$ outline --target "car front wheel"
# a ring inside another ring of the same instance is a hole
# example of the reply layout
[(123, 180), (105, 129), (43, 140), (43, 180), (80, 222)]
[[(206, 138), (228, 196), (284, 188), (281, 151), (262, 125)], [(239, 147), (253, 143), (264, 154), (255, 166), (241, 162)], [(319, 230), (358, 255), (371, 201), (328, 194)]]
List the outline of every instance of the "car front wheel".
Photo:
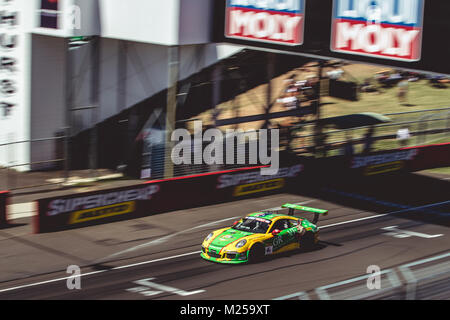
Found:
[(262, 261), (264, 257), (265, 251), (264, 253), (264, 248), (262, 244), (257, 243), (251, 247), (249, 252), (248, 255), (248, 259), (249, 263), (254, 263)]

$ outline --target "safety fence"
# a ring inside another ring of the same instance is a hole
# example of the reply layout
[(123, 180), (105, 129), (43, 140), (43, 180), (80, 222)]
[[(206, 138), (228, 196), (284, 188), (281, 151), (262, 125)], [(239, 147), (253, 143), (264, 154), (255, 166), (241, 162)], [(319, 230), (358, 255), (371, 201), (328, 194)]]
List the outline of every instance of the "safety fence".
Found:
[[(172, 167), (172, 176), (177, 177), (210, 172), (235, 169), (268, 164), (268, 161), (261, 161), (261, 157), (268, 158), (273, 154), (272, 150), (272, 130), (264, 131), (231, 132), (227, 133), (223, 133), (217, 129), (217, 136), (208, 142), (202, 139), (204, 132), (201, 137), (193, 136), (189, 139), (175, 142), (169, 147), (162, 145), (154, 146), (144, 141), (141, 178), (152, 179), (160, 179), (166, 177), (166, 172), (168, 164)], [(278, 135), (273, 137), (278, 142)], [(264, 134), (264, 139), (261, 139), (261, 134)], [(275, 150), (279, 149), (274, 145)]]
[[(345, 149), (350, 144), (353, 150), (350, 156), (359, 154), (389, 150), (405, 147), (410, 147), (436, 143), (450, 142), (450, 108), (435, 109), (386, 114), (393, 122), (370, 126), (347, 129), (333, 129), (325, 128), (321, 134), (315, 133), (316, 121), (306, 122), (288, 129), (282, 128), (278, 130), (279, 140), (277, 151), (290, 151), (298, 156), (321, 158), (348, 155)], [(257, 151), (251, 154), (258, 154), (261, 146), (257, 136), (260, 131), (250, 130), (239, 134), (243, 136), (254, 137), (245, 143), (236, 143), (232, 150), (234, 162), (226, 162), (227, 155), (223, 155), (224, 162), (208, 165), (201, 156), (209, 144), (204, 143), (199, 153), (192, 152), (191, 164), (173, 165), (173, 177), (238, 168), (253, 165), (263, 165), (267, 163), (251, 161), (250, 153), (251, 149), (250, 142), (257, 145)], [(167, 161), (172, 161), (164, 156), (172, 147), (167, 148), (163, 145), (153, 147), (144, 143), (144, 154), (142, 178), (157, 179), (164, 177)], [(410, 138), (403, 141), (398, 140), (398, 130), (408, 128)], [(367, 141), (367, 130), (373, 130), (371, 137), (371, 146), (369, 151), (363, 149)], [(269, 138), (267, 148), (267, 155), (272, 154), (272, 146)], [(226, 151), (226, 143), (231, 139), (224, 134), (224, 144), (222, 149)], [(237, 162), (238, 157), (241, 161)]]
[[(367, 137), (369, 130), (374, 130), (370, 137), (371, 141), (371, 151), (379, 151), (408, 146), (410, 147), (441, 142), (450, 142), (450, 108), (435, 109), (385, 114), (384, 115), (392, 120), (391, 122), (368, 126), (339, 130), (331, 128), (325, 128), (322, 133), (318, 134), (314, 131), (315, 123), (311, 122), (305, 124), (294, 126), (292, 130), (293, 139), (289, 147), (297, 154), (319, 156), (332, 156), (344, 154), (345, 147), (350, 144), (354, 153), (362, 153), (367, 142)], [(409, 133), (409, 138), (403, 140), (399, 138), (398, 134), (401, 129), (406, 129)]]
[(402, 265), (398, 267), (371, 273), (320, 287), (312, 290), (302, 291), (276, 298), (273, 300), (446, 300), (450, 299), (450, 253), (446, 253), (440, 255)]
[[(67, 138), (63, 132), (59, 132), (53, 137), (23, 141), (0, 143), (0, 163), (4, 164), (0, 169), (0, 189), (13, 191), (28, 188), (63, 185), (72, 174), (71, 165), (81, 153), (87, 160), (83, 165), (93, 177), (97, 175), (95, 168), (95, 157), (91, 155), (92, 145), (87, 141), (83, 148), (69, 149)], [(223, 163), (208, 164), (202, 156), (208, 144), (203, 142), (200, 153), (192, 152), (191, 163), (175, 164), (170, 156), (174, 146), (166, 146), (162, 144), (156, 144), (150, 140), (142, 139), (142, 150), (134, 154), (127, 154), (123, 157), (139, 159), (122, 167), (136, 167), (138, 172), (134, 176), (144, 179), (158, 179), (183, 176), (234, 169), (266, 164), (258, 157), (256, 161), (251, 157), (264, 149), (265, 155), (271, 155), (272, 146), (270, 138), (267, 145), (262, 145), (256, 131), (249, 131), (242, 134), (249, 137), (245, 142), (237, 142), (231, 150), (227, 152), (226, 142), (230, 139), (224, 134)], [(450, 142), (450, 108), (434, 109), (388, 114), (392, 122), (372, 126), (374, 131), (371, 137), (372, 152), (395, 149), (401, 147), (409, 147), (435, 143)], [(326, 129), (321, 137), (314, 131), (315, 121), (302, 124), (300, 133), (295, 131), (287, 136), (285, 131), (279, 130), (279, 151), (287, 149), (299, 156), (320, 158), (337, 156), (346, 154), (345, 148), (350, 144), (354, 155), (363, 153), (364, 146), (367, 142), (367, 133), (371, 126), (342, 130)], [(33, 156), (31, 163), (16, 163), (17, 154), (30, 151)], [(404, 142), (400, 142), (397, 138), (398, 129), (408, 128), (411, 137)], [(33, 170), (24, 175), (21, 171), (29, 169)], [(232, 161), (227, 161), (230, 153)], [(85, 140), (91, 141), (88, 134)], [(255, 144), (257, 149), (251, 149)], [(111, 171), (118, 170), (118, 166)], [(116, 152), (122, 152), (120, 148)]]
[[(60, 180), (68, 177), (68, 170), (64, 171), (66, 158), (64, 144), (66, 136), (58, 135), (60, 136), (39, 139), (18, 141), (4, 143), (0, 143), (0, 163), (4, 164), (0, 169), (0, 189), (14, 190), (19, 189), (33, 188), (33, 187), (58, 184), (47, 180), (48, 174), (22, 174), (22, 172), (52, 170), (51, 178)], [(18, 155), (31, 153), (33, 154), (32, 162), (19, 163), (17, 159), (22, 158)]]
[[(0, 143), (0, 190), (9, 190), (14, 193), (19, 192), (28, 192), (27, 189), (31, 189), (63, 186), (73, 177), (81, 178), (96, 177), (105, 170), (97, 169), (90, 165), (86, 165), (86, 170), (71, 170), (70, 167), (72, 156), (68, 149), (69, 145), (67, 139), (63, 132), (59, 132), (52, 137), (37, 139)], [(20, 162), (16, 159), (24, 158), (23, 154), (32, 154), (31, 162)], [(91, 148), (88, 144), (84, 153), (90, 153)]]

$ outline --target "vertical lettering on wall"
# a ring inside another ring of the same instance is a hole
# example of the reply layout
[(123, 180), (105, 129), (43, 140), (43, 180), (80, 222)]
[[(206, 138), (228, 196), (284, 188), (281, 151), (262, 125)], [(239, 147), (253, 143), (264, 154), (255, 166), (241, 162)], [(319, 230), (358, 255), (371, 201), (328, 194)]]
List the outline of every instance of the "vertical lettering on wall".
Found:
[(43, 28), (48, 28), (57, 29), (60, 27), (59, 26), (58, 22), (60, 13), (59, 8), (59, 1), (57, 0), (41, 0), (40, 19), (40, 27)]
[(421, 52), (424, 14), (424, 0), (360, 0), (356, 1), (346, 0), (333, 0), (333, 6), (331, 51), (369, 56), (381, 58), (405, 61), (417, 61), (421, 59)]
[(18, 34), (17, 34), (20, 21), (19, 13), (14, 8), (12, 5), (16, 0), (1, 0), (0, 3), (0, 120), (9, 119), (12, 115), (17, 104), (16, 98), (18, 93), (16, 82), (19, 61), (17, 59)]

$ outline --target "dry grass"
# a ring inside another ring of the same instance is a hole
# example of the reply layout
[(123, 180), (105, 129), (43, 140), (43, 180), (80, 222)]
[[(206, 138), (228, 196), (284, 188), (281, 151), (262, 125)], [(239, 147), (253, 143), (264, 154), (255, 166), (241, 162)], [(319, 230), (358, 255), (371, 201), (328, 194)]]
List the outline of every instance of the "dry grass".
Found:
[[(400, 104), (397, 97), (397, 88), (383, 89), (382, 93), (361, 93), (359, 101), (348, 101), (331, 97), (322, 97), (322, 117), (328, 117), (363, 112), (376, 112), (381, 114), (450, 107), (450, 89), (437, 89), (430, 86), (426, 80), (409, 83), (408, 100), (406, 104)], [(267, 83), (252, 89), (218, 106), (222, 112), (218, 119), (226, 119), (251, 115), (264, 114), (267, 103)], [(309, 64), (300, 69), (293, 70), (272, 80), (272, 89), (271, 93), (273, 101), (280, 97), (284, 91), (286, 84), (286, 80), (296, 73), (296, 80), (306, 79), (309, 75), (317, 75), (317, 68)], [(343, 67), (345, 80), (361, 82), (365, 79), (373, 77), (376, 72), (388, 69), (384, 67), (362, 64), (352, 64)], [(263, 121), (245, 123), (234, 126), (225, 126), (220, 129), (237, 128), (248, 130), (254, 130), (262, 127)], [(212, 117), (212, 109), (194, 117), (202, 120), (206, 124), (210, 124)], [(276, 112), (285, 110), (281, 103), (275, 103), (270, 112)], [(281, 122), (287, 119), (275, 119), (271, 122)], [(325, 68), (324, 72), (329, 71)]]

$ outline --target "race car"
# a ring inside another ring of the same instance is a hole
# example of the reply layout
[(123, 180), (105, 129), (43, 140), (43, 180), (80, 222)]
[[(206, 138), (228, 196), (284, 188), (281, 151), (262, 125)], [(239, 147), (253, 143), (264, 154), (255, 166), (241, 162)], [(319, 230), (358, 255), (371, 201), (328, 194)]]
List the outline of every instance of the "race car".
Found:
[[(287, 215), (271, 211), (266, 211), (253, 213), (234, 223), (233, 226), (217, 230), (209, 234), (204, 240), (202, 244), (202, 248), (201, 257), (207, 260), (220, 263), (231, 264), (235, 264), (261, 261), (265, 256), (272, 255), (301, 248), (312, 248), (318, 243), (319, 229), (316, 225), (320, 215), (327, 215), (329, 211), (325, 210), (302, 206), (288, 203), (281, 207), (288, 209)], [(296, 210), (315, 214), (312, 223), (305, 218), (293, 216)]]

